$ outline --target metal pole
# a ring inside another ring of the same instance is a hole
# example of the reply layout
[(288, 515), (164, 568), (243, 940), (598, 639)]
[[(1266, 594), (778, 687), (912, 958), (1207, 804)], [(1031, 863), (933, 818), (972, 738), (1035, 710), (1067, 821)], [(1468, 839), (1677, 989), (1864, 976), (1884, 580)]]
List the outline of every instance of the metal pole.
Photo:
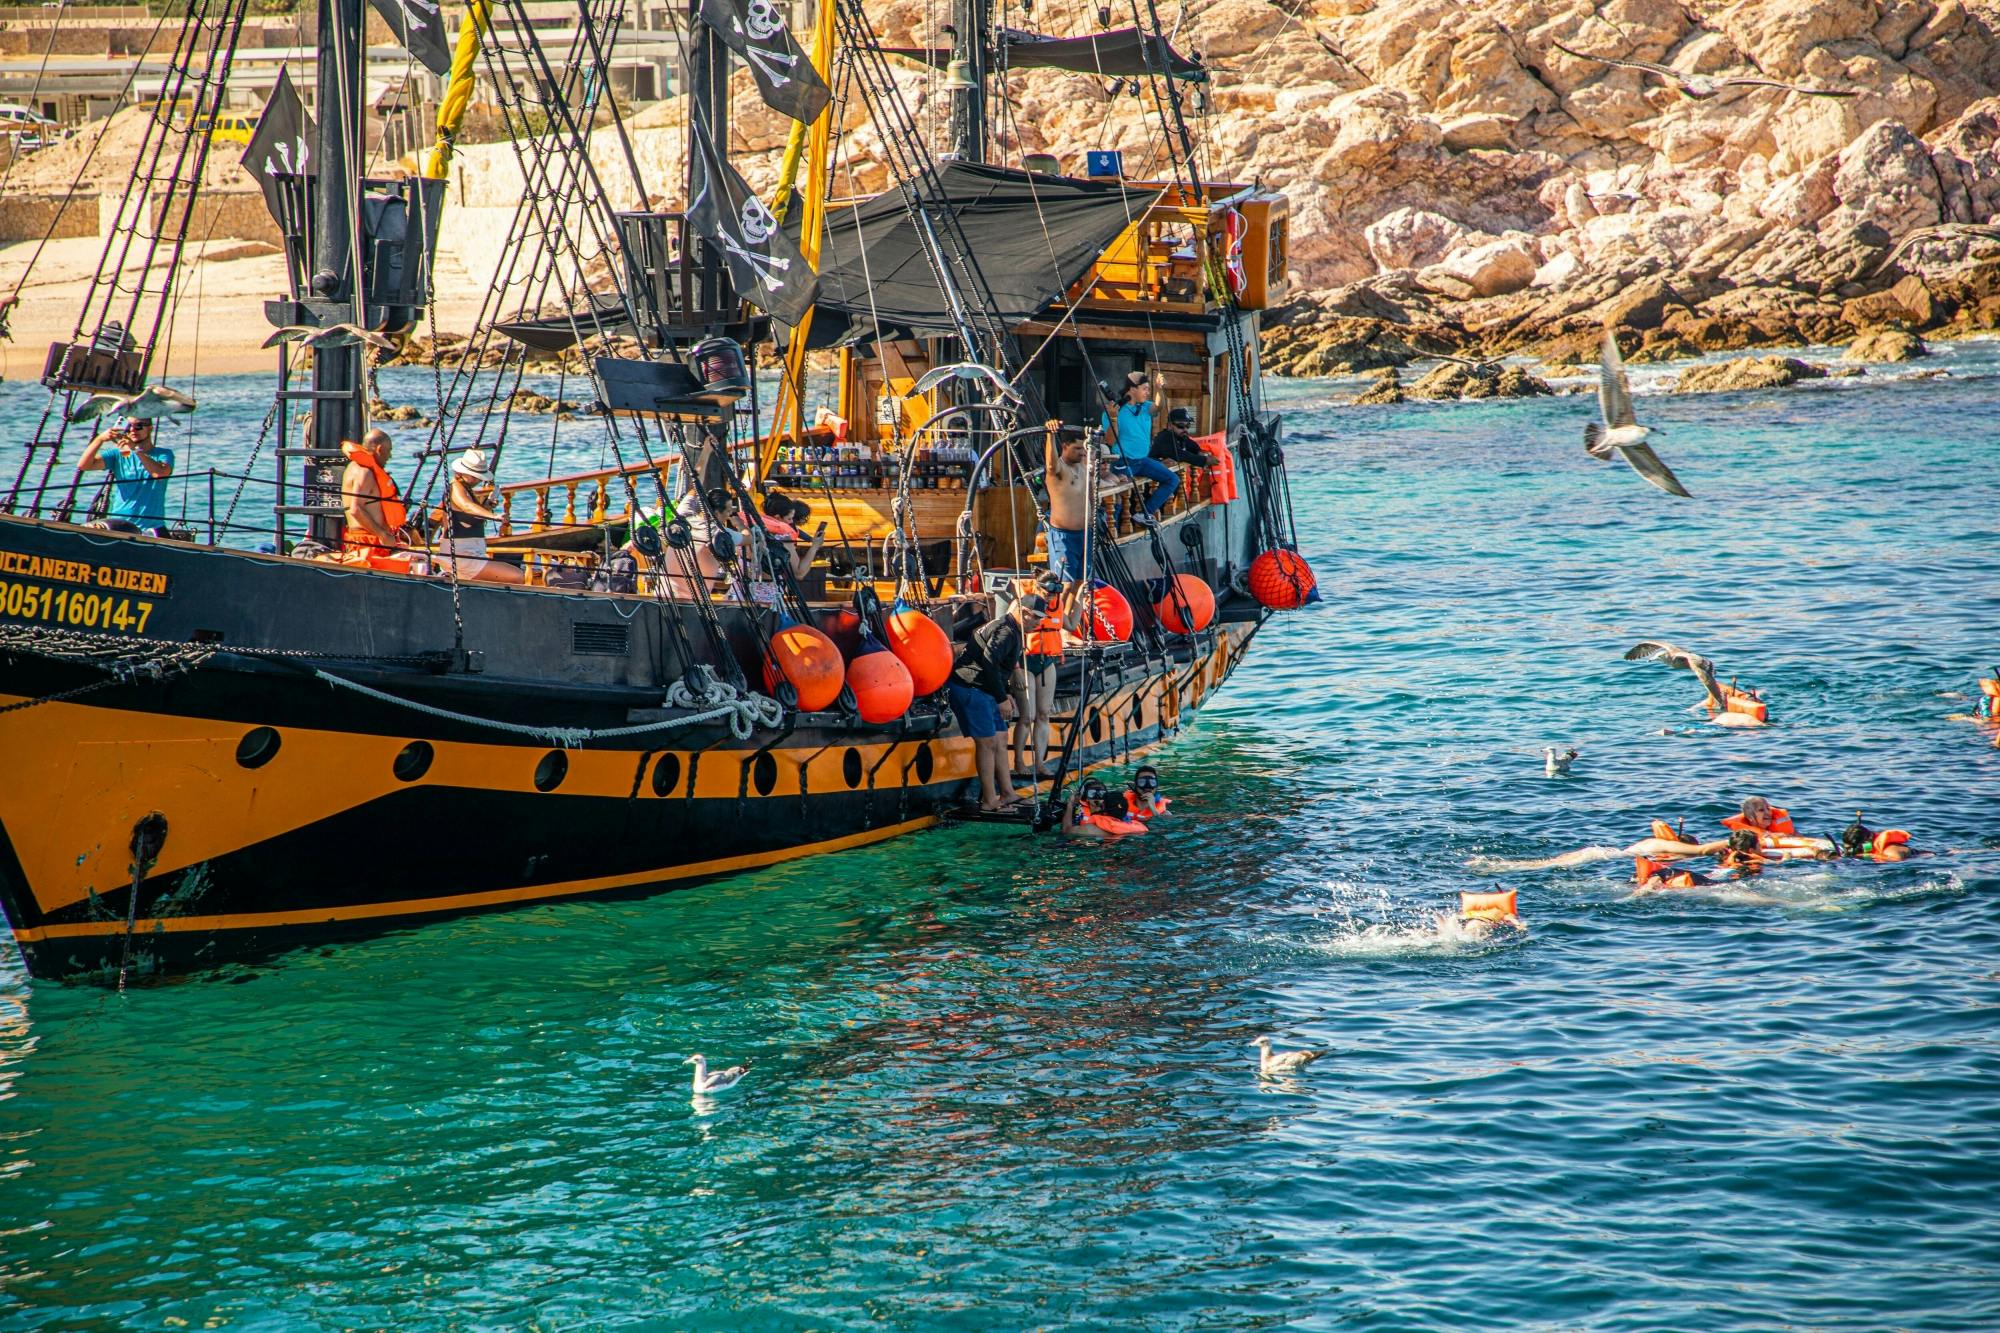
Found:
[[(364, 40), (364, 0), (320, 0), (318, 22), (316, 155), (319, 165), (313, 209), (315, 228), (309, 298), (348, 306), (340, 322), (351, 322), (356, 306), (355, 239), (351, 230), (361, 166), (355, 152), (361, 141), (366, 50)], [(363, 428), (360, 386), (364, 344), (313, 351), (313, 401), (311, 447), (324, 452), (323, 457), (307, 460), (306, 502), (338, 504), (341, 472), (339, 453), (342, 442), (359, 439)], [(316, 540), (338, 549), (344, 520), (340, 515), (312, 515), (311, 532)]]

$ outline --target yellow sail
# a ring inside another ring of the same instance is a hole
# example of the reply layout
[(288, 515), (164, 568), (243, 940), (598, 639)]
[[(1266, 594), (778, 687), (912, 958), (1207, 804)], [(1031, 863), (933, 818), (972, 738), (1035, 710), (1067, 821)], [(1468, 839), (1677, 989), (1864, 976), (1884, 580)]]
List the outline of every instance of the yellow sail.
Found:
[(490, 25), (492, 0), (469, 0), (459, 29), (451, 67), (438, 112), (436, 142), (422, 173), (428, 178), (441, 179), (447, 177), (459, 129), (470, 104), (475, 84), (475, 65), (483, 37)]
[[(824, 223), (832, 113), (830, 104), (809, 127), (795, 121), (781, 166), (781, 175), (772, 210), (782, 220), (788, 211), (802, 157), (809, 171), (802, 194), (800, 245), (804, 260), (817, 271)], [(761, 451), (759, 475), (767, 474), (782, 438), (800, 439), (803, 432), (803, 394), (807, 337), (812, 322), (809, 309), (792, 336), (772, 418), (772, 430)], [(829, 83), (835, 36), (835, 0), (818, 0), (811, 60), (816, 71)]]

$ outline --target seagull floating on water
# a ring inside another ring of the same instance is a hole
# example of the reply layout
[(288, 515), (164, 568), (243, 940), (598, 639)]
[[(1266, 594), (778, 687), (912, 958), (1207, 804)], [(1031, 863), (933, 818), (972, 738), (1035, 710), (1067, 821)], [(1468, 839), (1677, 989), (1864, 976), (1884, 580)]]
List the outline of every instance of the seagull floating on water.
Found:
[(1327, 1053), (1322, 1050), (1312, 1049), (1278, 1052), (1272, 1050), (1272, 1039), (1268, 1036), (1259, 1036), (1253, 1044), (1260, 1050), (1259, 1067), (1260, 1076), (1270, 1077), (1296, 1073)]
[(1711, 76), (1688, 73), (1654, 62), (1586, 54), (1555, 42), (1556, 48), (1573, 57), (1606, 65), (1637, 70), (1660, 78), (1686, 97), (1699, 100), (1714, 97), (1731, 88), (1772, 88), (1807, 96), (1847, 98), (1858, 96), (1860, 89), (1841, 89), (1789, 83), (1756, 75)]
[(196, 401), (184, 392), (162, 385), (148, 385), (135, 394), (123, 395), (104, 393), (92, 395), (68, 415), (70, 423), (78, 423), (120, 413), (132, 420), (147, 420), (191, 412), (196, 409)]
[(297, 342), (304, 348), (311, 350), (344, 348), (360, 343), (379, 350), (394, 350), (396, 342), (387, 335), (352, 324), (339, 324), (320, 328), (309, 326), (288, 326), (277, 329), (260, 345), (267, 349), (289, 342)]
[(1616, 453), (1647, 481), (1671, 494), (1691, 499), (1691, 494), (1645, 441), (1652, 431), (1636, 422), (1629, 383), (1612, 329), (1606, 328), (1601, 346), (1599, 394), (1602, 423), (1587, 423), (1584, 429), (1585, 450), (1593, 457), (1608, 461)]
[(692, 1092), (698, 1096), (720, 1092), (733, 1086), (747, 1074), (747, 1065), (739, 1065), (710, 1073), (705, 1056), (696, 1052), (683, 1062), (695, 1065), (692, 1083)]
[(1018, 405), (1023, 401), (1006, 378), (990, 366), (974, 361), (964, 361), (935, 367), (924, 373), (904, 397), (908, 398), (927, 393), (949, 380), (984, 382), (992, 394)]
[(1552, 746), (1545, 746), (1544, 751), (1546, 775), (1550, 777), (1563, 776), (1570, 773), (1572, 763), (1579, 756), (1579, 750), (1573, 746), (1560, 753)]

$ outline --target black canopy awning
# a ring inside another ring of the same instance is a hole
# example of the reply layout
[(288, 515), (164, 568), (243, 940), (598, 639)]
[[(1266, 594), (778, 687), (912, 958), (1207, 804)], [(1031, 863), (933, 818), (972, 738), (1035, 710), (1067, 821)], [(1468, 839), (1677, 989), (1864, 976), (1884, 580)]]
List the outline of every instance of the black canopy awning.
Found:
[[(1031, 319), (1047, 311), (1115, 239), (1159, 197), (1157, 189), (1130, 189), (1120, 183), (1043, 175), (995, 166), (948, 161), (938, 168), (943, 187), (994, 299), (998, 317), (1007, 324)], [(877, 328), (892, 339), (955, 332), (949, 309), (908, 213), (902, 187), (828, 214), (820, 260), (820, 290), (809, 344), (816, 347), (875, 338)]]
[[(1058, 38), (1007, 28), (1000, 33), (1000, 60), (1013, 69), (1048, 68), (1109, 77), (1143, 77), (1154, 73), (1191, 81), (1205, 81), (1208, 73), (1200, 63), (1176, 52), (1163, 36), (1143, 35), (1137, 28), (1126, 28), (1082, 37)], [(884, 47), (886, 53), (945, 68), (954, 54), (949, 48)]]

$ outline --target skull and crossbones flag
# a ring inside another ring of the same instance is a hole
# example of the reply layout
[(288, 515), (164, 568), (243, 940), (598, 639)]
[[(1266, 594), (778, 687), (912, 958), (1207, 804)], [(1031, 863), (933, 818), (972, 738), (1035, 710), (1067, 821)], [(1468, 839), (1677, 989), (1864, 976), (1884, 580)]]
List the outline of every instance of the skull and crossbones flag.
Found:
[(241, 160), (261, 188), (273, 218), (283, 227), (288, 224), (281, 205), (279, 175), (307, 176), (317, 171), (310, 166), (310, 145), (315, 135), (313, 124), (286, 69), (281, 67), (275, 84)]
[(448, 77), (452, 62), (452, 50), (446, 34), (444, 18), (436, 0), (372, 0), (374, 6), (404, 48), (432, 73), (440, 77)]
[(764, 102), (777, 112), (810, 125), (830, 103), (831, 92), (789, 30), (777, 0), (700, 0), (700, 18), (719, 34), (726, 45), (749, 66)]
[(728, 162), (717, 153), (706, 127), (696, 123), (692, 139), (698, 148), (701, 173), (687, 216), (694, 229), (720, 252), (739, 294), (784, 324), (797, 327), (817, 299), (817, 277), (804, 258), (795, 240), (781, 229), (776, 217)]

